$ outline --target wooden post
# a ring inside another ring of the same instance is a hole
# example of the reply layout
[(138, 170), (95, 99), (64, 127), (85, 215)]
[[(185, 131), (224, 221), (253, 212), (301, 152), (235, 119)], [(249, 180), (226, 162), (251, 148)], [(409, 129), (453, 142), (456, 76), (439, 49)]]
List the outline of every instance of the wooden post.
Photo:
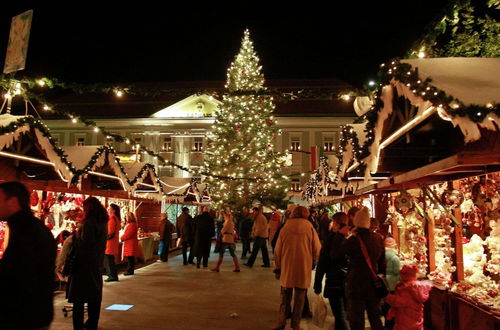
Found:
[(428, 264), (429, 272), (433, 272), (436, 268), (435, 261), (435, 251), (436, 253), (434, 235), (435, 221), (434, 216), (431, 209), (424, 211), (426, 212), (428, 217), (431, 221), (427, 221), (425, 228), (426, 233), (427, 237), (428, 257), (429, 262)]
[[(460, 226), (452, 222), (454, 229), (454, 234), (452, 235), (452, 239), (455, 250), (454, 264), (456, 267), (456, 271), (454, 275), (454, 281), (464, 281), (463, 251), (463, 234), (462, 214), (460, 208), (453, 209), (453, 213), (456, 219), (460, 224)], [(453, 189), (460, 189), (458, 181), (453, 181)]]

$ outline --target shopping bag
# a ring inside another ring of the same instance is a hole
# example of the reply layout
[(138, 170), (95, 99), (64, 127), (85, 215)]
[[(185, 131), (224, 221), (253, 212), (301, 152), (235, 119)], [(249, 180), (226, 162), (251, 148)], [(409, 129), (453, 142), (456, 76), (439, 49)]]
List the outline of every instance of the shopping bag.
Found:
[(320, 328), (323, 328), (324, 326), (327, 313), (327, 306), (324, 300), (321, 296), (322, 295), (317, 294), (315, 297), (314, 305), (313, 310), (313, 318), (312, 320), (314, 325)]

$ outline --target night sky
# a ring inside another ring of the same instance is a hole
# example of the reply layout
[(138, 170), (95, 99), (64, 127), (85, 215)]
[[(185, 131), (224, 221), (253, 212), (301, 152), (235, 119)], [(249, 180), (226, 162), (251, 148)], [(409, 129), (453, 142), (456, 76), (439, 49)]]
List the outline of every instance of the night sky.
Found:
[(302, 2), (296, 6), (289, 1), (280, 8), (267, 8), (270, 3), (238, 2), (240, 6), (201, 6), (193, 4), (182, 6), (169, 1), (167, 9), (141, 1), (131, 7), (121, 2), (115, 6), (104, 7), (75, 5), (58, 7), (19, 5), (14, 8), (3, 8), (0, 14), (0, 60), (3, 68), (11, 17), (29, 9), (34, 10), (26, 70), (20, 75), (56, 77), (64, 81), (87, 83), (110, 82), (224, 80), (227, 67), (238, 51), (243, 31), (247, 26), (250, 30), (267, 79), (286, 79), (333, 78), (360, 85), (375, 77), (379, 63), (388, 59), (402, 56), (410, 46), (423, 32), (424, 27), (442, 10), (445, 1), (378, 1), (365, 4), (359, 1), (341, 5), (331, 2), (331, 6)]

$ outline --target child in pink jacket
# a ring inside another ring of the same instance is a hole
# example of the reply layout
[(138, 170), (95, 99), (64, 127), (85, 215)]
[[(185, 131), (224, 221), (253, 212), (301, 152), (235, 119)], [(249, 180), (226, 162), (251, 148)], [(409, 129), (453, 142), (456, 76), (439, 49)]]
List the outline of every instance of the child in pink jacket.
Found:
[(426, 281), (418, 281), (417, 278), (418, 268), (414, 265), (409, 266), (405, 265), (400, 272), (401, 281), (397, 285), (394, 294), (389, 294), (385, 299), (387, 303), (391, 305), (388, 315), (388, 319), (395, 318), (395, 323), (394, 330), (424, 330), (423, 324), (424, 322), (423, 315), (424, 308), (423, 303), (429, 298), (430, 282)]

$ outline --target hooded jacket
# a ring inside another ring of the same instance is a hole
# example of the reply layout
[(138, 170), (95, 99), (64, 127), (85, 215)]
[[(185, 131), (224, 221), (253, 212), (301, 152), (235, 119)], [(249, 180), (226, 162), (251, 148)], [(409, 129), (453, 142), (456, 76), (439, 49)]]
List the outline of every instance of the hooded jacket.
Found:
[(321, 245), (316, 231), (313, 226), (308, 220), (299, 218), (291, 218), (286, 223), (281, 230), (277, 242), (274, 253), (275, 268), (281, 270), (280, 281), (281, 286), (287, 288), (309, 288), (312, 274), (313, 262), (318, 260), (320, 255)]
[(395, 323), (394, 330), (417, 330), (424, 329), (423, 324), (424, 320), (423, 313), (424, 308), (423, 303), (429, 298), (430, 284), (423, 281), (411, 281), (398, 284), (395, 294), (389, 294), (385, 299), (391, 306), (388, 317), (389, 320), (395, 317)]

